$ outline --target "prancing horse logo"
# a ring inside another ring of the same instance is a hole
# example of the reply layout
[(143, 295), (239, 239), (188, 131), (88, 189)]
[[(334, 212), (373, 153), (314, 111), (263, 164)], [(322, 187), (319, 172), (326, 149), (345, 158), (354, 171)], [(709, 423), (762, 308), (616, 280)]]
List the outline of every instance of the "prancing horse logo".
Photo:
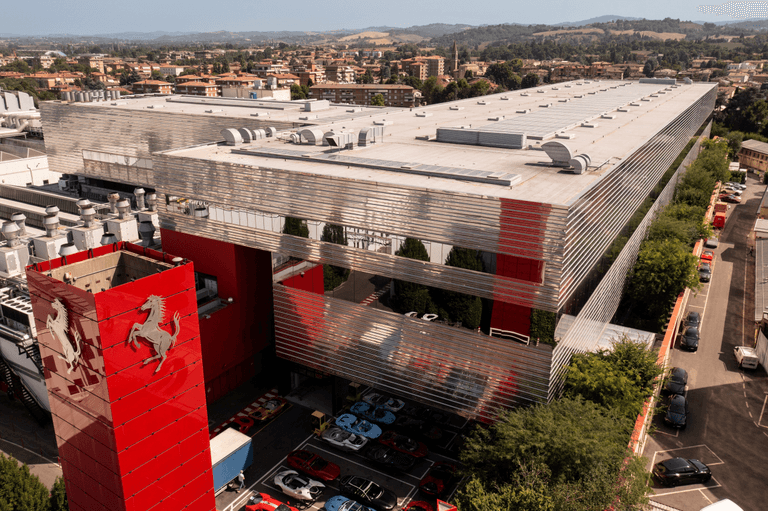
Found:
[(151, 343), (156, 353), (155, 356), (145, 359), (142, 365), (146, 365), (150, 361), (161, 359), (154, 373), (158, 372), (167, 356), (167, 352), (174, 344), (180, 330), (179, 326), (180, 316), (177, 310), (174, 314), (174, 331), (173, 336), (166, 331), (160, 329), (159, 325), (163, 320), (165, 313), (164, 299), (156, 295), (150, 295), (145, 303), (141, 306), (142, 311), (150, 310), (149, 316), (143, 324), (139, 323), (134, 323), (132, 327), (126, 343), (133, 342), (136, 348), (139, 348), (138, 337), (142, 338)]
[(74, 343), (70, 341), (67, 331), (69, 326), (67, 309), (60, 299), (56, 298), (52, 303), (52, 306), (57, 313), (55, 320), (50, 314), (45, 322), (48, 328), (61, 345), (63, 356), (59, 354), (59, 358), (66, 362), (68, 366), (67, 374), (70, 374), (78, 362), (81, 352), (81, 338), (79, 333), (73, 326), (71, 330), (74, 339)]

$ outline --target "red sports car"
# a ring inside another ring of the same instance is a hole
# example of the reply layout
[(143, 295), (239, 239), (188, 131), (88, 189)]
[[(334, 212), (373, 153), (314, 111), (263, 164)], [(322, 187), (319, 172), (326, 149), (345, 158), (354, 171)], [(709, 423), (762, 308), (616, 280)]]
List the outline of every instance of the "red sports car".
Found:
[(402, 511), (434, 511), (434, 507), (430, 504), (426, 502), (422, 501), (413, 501), (407, 505)]
[(409, 437), (402, 435), (390, 430), (382, 434), (379, 438), (379, 442), (400, 452), (419, 458), (426, 456), (429, 452), (427, 447), (424, 443), (416, 441)]
[(714, 259), (714, 255), (713, 251), (709, 250), (704, 250), (701, 255), (701, 260), (703, 261), (710, 262)]
[(339, 477), (341, 468), (337, 465), (324, 459), (317, 454), (304, 450), (297, 450), (290, 453), (287, 457), (287, 462), (289, 466), (310, 476), (327, 482), (332, 481)]
[(442, 496), (451, 486), (456, 479), (458, 472), (456, 465), (448, 463), (440, 462), (433, 465), (421, 481), (419, 486), (421, 491), (426, 494), (431, 496), (438, 497)]
[(723, 202), (734, 203), (740, 203), (741, 201), (741, 197), (731, 194), (723, 194), (719, 196), (719, 200)]
[(249, 501), (245, 508), (246, 511), (298, 511), (298, 509), (283, 503), (272, 497), (267, 494), (261, 493), (256, 493)]
[(267, 401), (248, 414), (256, 421), (266, 421), (276, 416), (284, 410), (288, 403), (284, 398), (276, 397)]

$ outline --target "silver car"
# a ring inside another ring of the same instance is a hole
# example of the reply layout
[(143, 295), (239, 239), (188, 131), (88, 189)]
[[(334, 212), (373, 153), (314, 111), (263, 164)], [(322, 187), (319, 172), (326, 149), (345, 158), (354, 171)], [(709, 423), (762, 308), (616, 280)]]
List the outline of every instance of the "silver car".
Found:
[(314, 501), (321, 495), (325, 487), (323, 483), (301, 475), (296, 470), (286, 470), (276, 474), (274, 478), (274, 484), (278, 487), (287, 495), (299, 500), (306, 501)]
[(322, 433), (322, 439), (339, 449), (349, 451), (358, 451), (369, 442), (367, 438), (345, 431), (338, 427), (333, 426), (329, 428)]

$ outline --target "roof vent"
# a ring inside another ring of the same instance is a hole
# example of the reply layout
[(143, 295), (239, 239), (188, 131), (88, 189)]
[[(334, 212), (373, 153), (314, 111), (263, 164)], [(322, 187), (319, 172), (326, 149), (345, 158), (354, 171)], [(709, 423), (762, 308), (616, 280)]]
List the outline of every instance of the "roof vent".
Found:
[(252, 140), (252, 133), (250, 129), (246, 128), (240, 128), (238, 131), (242, 137), (244, 143), (250, 143)]
[(100, 242), (101, 245), (110, 245), (118, 242), (117, 237), (113, 234), (105, 231), (102, 236)]
[(139, 187), (134, 189), (133, 193), (136, 199), (137, 207), (138, 210), (145, 210), (145, 190)]
[(83, 221), (84, 227), (91, 227), (94, 225), (94, 221), (96, 214), (95, 208), (88, 206), (88, 207), (81, 209), (80, 213), (82, 221)]
[[(108, 199), (110, 206), (110, 214), (117, 214), (117, 210), (116, 206), (117, 202), (120, 198), (118, 193), (111, 193), (108, 195)], [(84, 206), (80, 205), (82, 201), (78, 201), (78, 205), (82, 210)], [(87, 204), (90, 204), (89, 200)], [(87, 200), (86, 198), (82, 200)]]
[(122, 220), (126, 218), (127, 215), (130, 211), (130, 202), (124, 198), (117, 202), (116, 206), (118, 213), (118, 218)]
[(4, 223), (0, 231), (4, 237), (7, 241), (8, 246), (13, 247), (17, 246), (21, 243), (18, 239), (20, 230), (16, 223), (12, 221)]
[(220, 134), (225, 139), (226, 145), (231, 146), (237, 146), (243, 144), (243, 138), (239, 131), (231, 128), (227, 129), (221, 130)]
[(572, 167), (575, 174), (583, 174), (587, 169), (591, 163), (591, 158), (586, 154), (577, 155), (569, 161), (570, 166)]
[(265, 131), (267, 137), (269, 138), (273, 138), (275, 137), (277, 132), (276, 128), (272, 127), (268, 127)]
[(142, 240), (142, 244), (146, 247), (150, 247), (153, 243), (155, 228), (151, 221), (141, 221), (138, 227), (138, 232)]
[(78, 251), (74, 243), (66, 243), (61, 246), (59, 250), (59, 255), (63, 257), (69, 256), (77, 253)]
[[(50, 237), (54, 237), (58, 231), (59, 225), (58, 212), (58, 208), (56, 208), (56, 213), (45, 216), (43, 220), (43, 226), (46, 231), (46, 236)], [(48, 209), (52, 207), (50, 205), (46, 210), (48, 213)]]
[(157, 211), (157, 197), (156, 193), (153, 192), (146, 195), (146, 201), (149, 212), (153, 212)]
[(196, 218), (207, 218), (209, 214), (208, 209), (207, 207), (203, 206), (199, 205), (201, 206), (196, 206), (192, 211), (192, 216)]
[(11, 216), (10, 220), (16, 223), (20, 230), (19, 233), (20, 236), (26, 236), (26, 231), (25, 224), (26, 216), (20, 212), (16, 212)]
[(571, 149), (562, 142), (556, 141), (550, 141), (541, 145), (542, 148), (552, 160), (554, 166), (566, 167), (570, 166), (570, 160), (572, 160), (574, 156)]

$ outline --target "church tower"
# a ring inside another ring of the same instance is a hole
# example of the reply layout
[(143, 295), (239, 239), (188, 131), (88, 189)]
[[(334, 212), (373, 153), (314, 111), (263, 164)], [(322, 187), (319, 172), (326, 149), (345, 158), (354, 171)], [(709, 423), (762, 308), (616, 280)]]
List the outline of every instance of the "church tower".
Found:
[(458, 78), (459, 65), (458, 48), (455, 40), (454, 40), (452, 49), (453, 57), (451, 67), (451, 73), (454, 78)]

